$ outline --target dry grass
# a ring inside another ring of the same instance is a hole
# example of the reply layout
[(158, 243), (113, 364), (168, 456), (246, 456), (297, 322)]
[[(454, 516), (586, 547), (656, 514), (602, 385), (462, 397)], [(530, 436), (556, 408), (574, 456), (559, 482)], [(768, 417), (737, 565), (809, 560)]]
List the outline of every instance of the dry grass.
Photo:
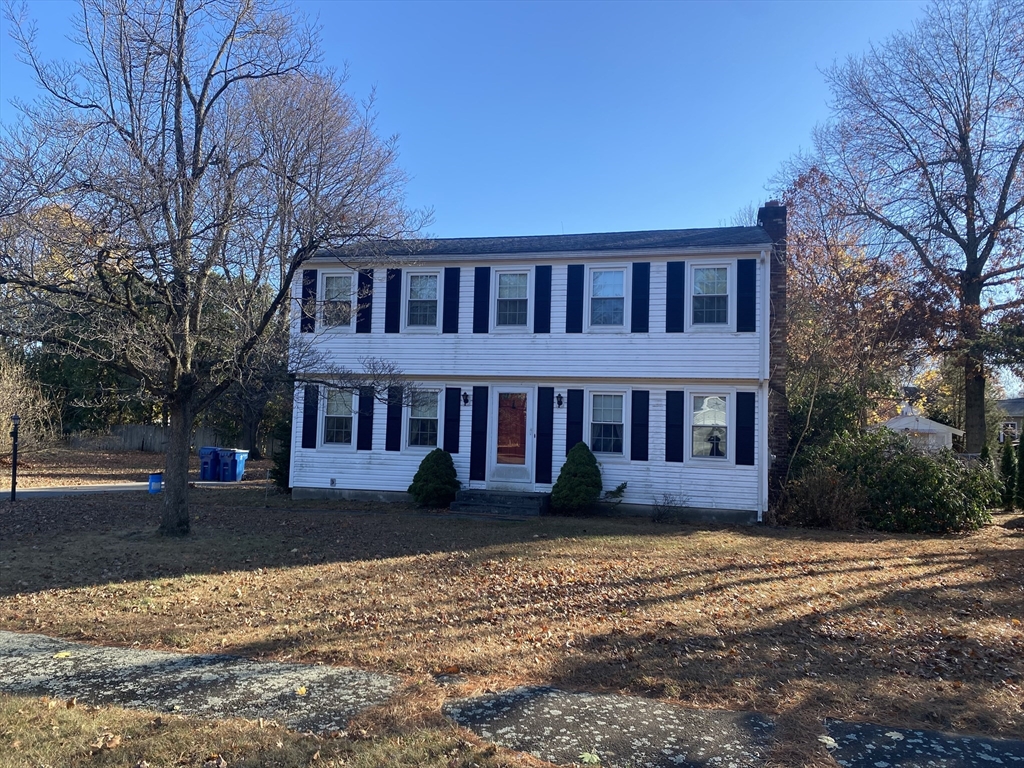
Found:
[[(1024, 733), (1024, 531), (994, 525), (970, 537), (935, 538), (757, 528), (702, 529), (645, 522), (546, 518), (526, 523), (500, 523), (403, 513), (397, 508), (359, 506), (363, 513), (343, 514), (325, 503), (298, 503), (251, 488), (195, 492), (193, 536), (181, 542), (155, 537), (159, 499), (142, 495), (24, 502), (0, 505), (0, 627), (102, 643), (234, 653), (255, 657), (351, 665), (404, 674), (414, 695), (364, 718), (360, 726), (387, 739), (428, 729), (446, 733), (436, 712), (443, 698), (530, 683), (551, 683), (569, 689), (628, 692), (697, 707), (756, 710), (775, 716), (781, 728), (772, 764), (835, 766), (815, 739), (825, 716), (1010, 737)], [(467, 679), (463, 685), (441, 689), (432, 676), (457, 669)]]
[(508, 754), (463, 735), (455, 728), (441, 724), (380, 736), (356, 730), (322, 736), (293, 733), (274, 723), (261, 723), (242, 720), (202, 721), (174, 715), (156, 715), (109, 707), (66, 706), (66, 701), (0, 695), (0, 768), (53, 766), (63, 768), (108, 768), (139, 765), (184, 767), (277, 768), (367, 768), (392, 765), (433, 766), (440, 768), (505, 768), (511, 765)]
[[(47, 447), (19, 453), (18, 489), (31, 488), (147, 481), (150, 473), (163, 472), (165, 455), (138, 451), (116, 452), (73, 450), (61, 447)], [(266, 460), (247, 461), (245, 479), (262, 481), (273, 462)], [(0, 489), (9, 495), (11, 475), (10, 455), (0, 456)], [(198, 480), (200, 468), (198, 455), (190, 458), (190, 474)]]

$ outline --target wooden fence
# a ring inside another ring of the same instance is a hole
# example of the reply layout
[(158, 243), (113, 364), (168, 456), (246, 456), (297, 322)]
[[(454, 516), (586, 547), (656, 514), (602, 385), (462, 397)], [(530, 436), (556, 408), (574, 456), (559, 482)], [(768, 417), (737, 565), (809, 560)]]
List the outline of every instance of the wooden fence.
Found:
[[(109, 434), (84, 433), (74, 434), (68, 437), (70, 447), (113, 452), (136, 451), (162, 453), (166, 451), (169, 429), (156, 425), (117, 425), (110, 428)], [(233, 445), (228, 445), (214, 429), (207, 427), (200, 427), (195, 430), (191, 443), (194, 451), (203, 446), (240, 447)], [(262, 446), (264, 455), (269, 456), (280, 447), (277, 440), (269, 440)]]

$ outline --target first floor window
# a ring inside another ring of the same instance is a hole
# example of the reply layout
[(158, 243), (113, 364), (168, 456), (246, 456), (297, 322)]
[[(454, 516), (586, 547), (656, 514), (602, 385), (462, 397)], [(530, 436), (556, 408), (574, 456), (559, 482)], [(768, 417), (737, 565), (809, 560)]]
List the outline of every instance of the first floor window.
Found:
[(1018, 434), (1017, 423), (1014, 421), (1007, 421), (1002, 423), (1001, 428), (1003, 439), (1012, 441), (1018, 439)]
[(528, 321), (528, 273), (498, 273), (498, 284), (496, 326), (526, 326)]
[(407, 325), (417, 327), (433, 327), (437, 326), (438, 302), (438, 274), (414, 274), (409, 276), (409, 297), (408, 302)]
[(595, 270), (591, 272), (590, 323), (593, 326), (624, 326), (624, 318), (625, 291), (624, 282), (624, 270)]
[(324, 444), (351, 444), (352, 440), (353, 416), (353, 398), (352, 393), (333, 389), (328, 389), (326, 400), (326, 411), (324, 429)]
[(350, 325), (352, 314), (353, 279), (351, 275), (328, 275), (324, 279), (323, 322), (324, 327), (342, 327)]
[(692, 431), (692, 456), (699, 457), (727, 458), (727, 415), (726, 396), (696, 396), (693, 400)]
[(409, 446), (424, 446), (435, 447), (438, 443), (438, 409), (439, 393), (435, 391), (418, 391), (413, 394), (410, 411), (409, 434)]
[(724, 267), (702, 267), (694, 269), (693, 310), (693, 325), (722, 324), (728, 324), (728, 269)]
[(596, 453), (623, 454), (623, 395), (603, 394), (594, 394), (592, 402), (591, 435), (591, 449)]

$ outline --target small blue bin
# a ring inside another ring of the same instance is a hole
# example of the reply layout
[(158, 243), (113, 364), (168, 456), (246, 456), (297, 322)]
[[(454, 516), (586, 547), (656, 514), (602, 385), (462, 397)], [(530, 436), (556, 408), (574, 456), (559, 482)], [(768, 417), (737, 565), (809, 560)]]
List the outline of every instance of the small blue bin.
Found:
[(199, 451), (200, 461), (200, 481), (216, 481), (220, 479), (220, 462), (218, 456), (218, 447), (201, 447)]
[(156, 494), (162, 492), (162, 473), (149, 474), (148, 491), (151, 494)]
[(234, 482), (239, 481), (243, 478), (245, 464), (249, 452), (246, 450), (232, 449), (222, 449), (218, 449), (218, 454), (220, 461), (220, 480), (223, 482)]

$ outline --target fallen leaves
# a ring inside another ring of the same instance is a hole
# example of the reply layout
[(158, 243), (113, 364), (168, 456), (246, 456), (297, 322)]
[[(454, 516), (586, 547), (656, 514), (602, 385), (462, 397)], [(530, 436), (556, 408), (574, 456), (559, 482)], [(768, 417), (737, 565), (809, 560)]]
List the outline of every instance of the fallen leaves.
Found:
[(109, 733), (105, 733), (96, 738), (98, 739), (89, 746), (95, 750), (112, 750), (120, 746), (122, 739), (120, 735)]

